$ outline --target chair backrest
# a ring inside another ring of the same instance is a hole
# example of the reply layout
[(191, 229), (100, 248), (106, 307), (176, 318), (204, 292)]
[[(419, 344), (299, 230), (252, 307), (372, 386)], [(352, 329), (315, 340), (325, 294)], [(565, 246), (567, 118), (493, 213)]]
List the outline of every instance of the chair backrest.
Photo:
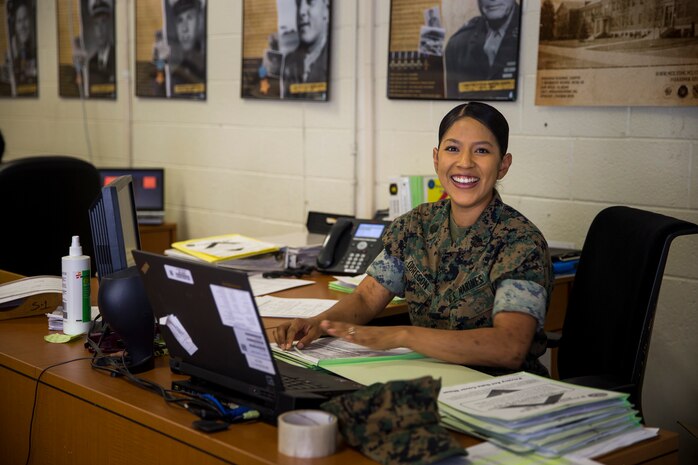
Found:
[(641, 405), (641, 390), (655, 312), (668, 252), (672, 241), (676, 236), (698, 233), (698, 225), (652, 212), (616, 205), (603, 210), (593, 220), (584, 243), (566, 313), (558, 355), (558, 369), (561, 379), (597, 375), (610, 375), (625, 385), (631, 385), (631, 399), (637, 406)]
[(3, 224), (0, 228), (0, 241), (3, 245), (0, 251), (0, 269), (30, 276), (44, 274), (61, 275), (61, 257), (67, 255), (72, 235), (79, 235), (84, 254), (93, 258), (92, 268), (94, 272), (94, 258), (88, 209), (100, 190), (98, 170), (89, 162), (69, 156), (34, 156), (10, 161), (0, 164), (0, 216)]

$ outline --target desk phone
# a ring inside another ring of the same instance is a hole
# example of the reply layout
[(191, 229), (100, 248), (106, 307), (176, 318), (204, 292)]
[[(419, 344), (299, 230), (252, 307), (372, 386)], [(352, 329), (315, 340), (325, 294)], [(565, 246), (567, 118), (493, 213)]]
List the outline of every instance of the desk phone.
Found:
[(333, 226), (326, 237), (321, 251), (317, 259), (318, 270), (328, 274), (349, 275), (357, 275), (365, 273), (366, 269), (383, 248), (382, 237), (389, 223), (385, 221), (348, 218), (339, 218)]

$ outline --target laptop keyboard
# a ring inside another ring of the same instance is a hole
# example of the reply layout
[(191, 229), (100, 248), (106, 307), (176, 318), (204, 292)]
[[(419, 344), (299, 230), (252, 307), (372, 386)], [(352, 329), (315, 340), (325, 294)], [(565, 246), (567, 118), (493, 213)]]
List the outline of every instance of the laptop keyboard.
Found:
[(328, 386), (323, 384), (311, 381), (307, 379), (294, 377), (285, 374), (281, 374), (282, 381), (286, 390), (309, 390), (328, 389)]

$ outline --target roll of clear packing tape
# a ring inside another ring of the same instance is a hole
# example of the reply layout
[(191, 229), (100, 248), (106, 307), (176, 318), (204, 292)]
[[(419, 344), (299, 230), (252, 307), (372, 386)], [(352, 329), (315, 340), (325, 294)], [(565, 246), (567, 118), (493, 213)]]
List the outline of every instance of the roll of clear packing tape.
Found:
[(306, 458), (322, 457), (333, 454), (336, 448), (337, 426), (337, 418), (333, 414), (319, 410), (295, 410), (284, 413), (278, 417), (278, 451), (287, 456)]

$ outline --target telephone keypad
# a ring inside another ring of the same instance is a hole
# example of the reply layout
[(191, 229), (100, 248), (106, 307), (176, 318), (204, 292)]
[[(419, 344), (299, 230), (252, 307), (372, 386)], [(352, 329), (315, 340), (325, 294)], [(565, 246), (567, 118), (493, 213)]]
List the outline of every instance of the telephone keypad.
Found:
[(347, 257), (344, 265), (346, 270), (356, 270), (360, 268), (362, 263), (365, 259), (366, 255), (365, 253), (350, 252)]

